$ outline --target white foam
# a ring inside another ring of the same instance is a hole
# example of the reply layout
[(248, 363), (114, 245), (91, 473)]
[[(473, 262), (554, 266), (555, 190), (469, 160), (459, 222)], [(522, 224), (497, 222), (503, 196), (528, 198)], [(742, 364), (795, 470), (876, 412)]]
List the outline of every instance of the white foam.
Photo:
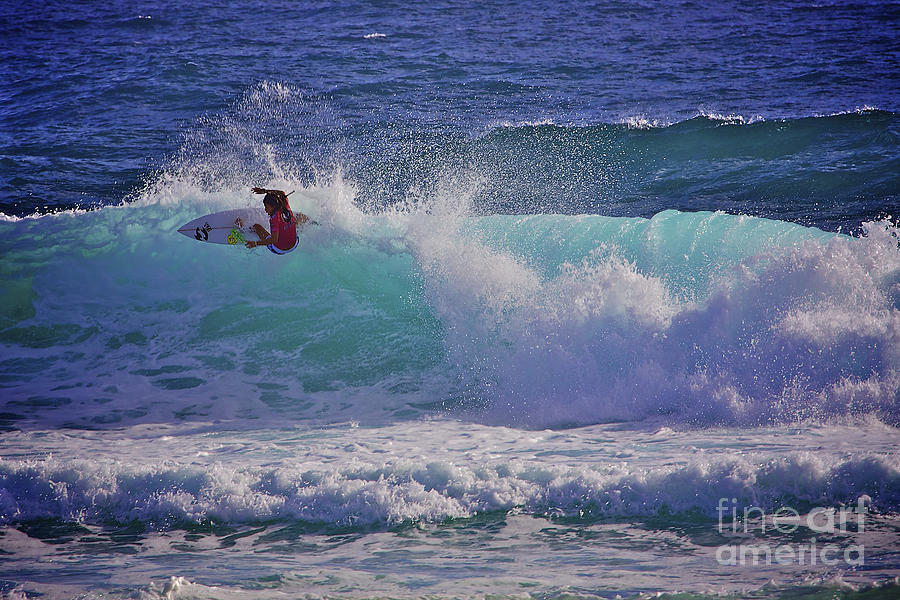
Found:
[(748, 117), (739, 114), (729, 113), (721, 113), (704, 107), (698, 108), (698, 116), (727, 125), (745, 125), (765, 121), (764, 117), (760, 115), (755, 115)]
[[(698, 512), (714, 518), (720, 497), (771, 511), (783, 505), (837, 506), (854, 502), (866, 493), (874, 510), (900, 511), (900, 461), (889, 452), (893, 430), (861, 432), (851, 428), (773, 433), (744, 431), (738, 444), (732, 431), (690, 435), (670, 429), (668, 434), (599, 428), (547, 434), (540, 442), (528, 442), (529, 432), (442, 422), (375, 429), (335, 429), (310, 437), (299, 431), (280, 429), (215, 434), (213, 438), (180, 434), (161, 448), (152, 436), (82, 433), (76, 438), (43, 435), (45, 446), (64, 445), (92, 458), (6, 459), (0, 462), (0, 522), (8, 524), (39, 518), (55, 518), (85, 523), (138, 520), (157, 530), (209, 519), (239, 525), (274, 519), (359, 527), (386, 526), (407, 522), (435, 522), (493, 511), (519, 510), (532, 514), (596, 518), (612, 516), (636, 517), (665, 513)], [(844, 446), (867, 434), (868, 452), (847, 456)], [(196, 448), (217, 442), (216, 457), (197, 463)], [(790, 448), (773, 454), (753, 448), (775, 443)], [(625, 462), (615, 456), (628, 448), (644, 448)], [(12, 445), (36, 442), (27, 434), (13, 435)], [(688, 439), (701, 443), (707, 450), (684, 449)], [(801, 450), (808, 443), (819, 443), (816, 453)], [(657, 462), (657, 454), (668, 457), (664, 465)], [(574, 451), (580, 458), (574, 465), (569, 458)]]
[(628, 129), (646, 130), (662, 128), (668, 127), (672, 123), (664, 120), (650, 118), (643, 115), (638, 116), (631, 116), (620, 119), (617, 123), (626, 125)]
[[(661, 279), (641, 273), (636, 266), (601, 248), (580, 266), (563, 265), (558, 276), (541, 280), (533, 273), (527, 284), (516, 273), (529, 271), (520, 258), (504, 253), (494, 254), (481, 244), (477, 255), (462, 237), (454, 250), (443, 248), (435, 262), (442, 266), (427, 281), (432, 302), (452, 336), (448, 343), (457, 358), (491, 386), (484, 391), (505, 419), (517, 417), (533, 426), (549, 423), (589, 423), (598, 420), (643, 418), (658, 413), (679, 415), (679, 419), (746, 422), (830, 416), (861, 408), (857, 401), (842, 407), (838, 399), (853, 389), (880, 390), (870, 409), (889, 419), (896, 419), (900, 357), (900, 312), (895, 299), (900, 262), (894, 230), (889, 226), (869, 226), (865, 239), (836, 238), (777, 247), (747, 256), (718, 275), (709, 297), (689, 302), (674, 299)], [(420, 254), (430, 252), (429, 246), (419, 245)]]

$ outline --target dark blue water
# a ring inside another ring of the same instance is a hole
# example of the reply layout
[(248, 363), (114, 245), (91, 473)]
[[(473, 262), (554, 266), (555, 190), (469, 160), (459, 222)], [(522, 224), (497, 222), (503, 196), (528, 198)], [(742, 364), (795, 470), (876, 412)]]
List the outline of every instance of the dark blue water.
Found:
[[(20, 216), (52, 208), (118, 203), (188, 148), (212, 143), (202, 119), (230, 114), (248, 129), (246, 133), (318, 174), (339, 167), (361, 186), (361, 199), (389, 203), (438, 176), (468, 171), (488, 178), (481, 200), (487, 210), (651, 216), (663, 208), (722, 210), (792, 220), (833, 229), (857, 227), (861, 221), (897, 212), (900, 5), (894, 3), (796, 2), (752, 4), (723, 2), (482, 3), (442, 2), (425, 5), (303, 3), (206, 5), (157, 2), (147, 6), (55, 3), (4, 4), (0, 11), (2, 46), (2, 212)], [(270, 100), (254, 114), (238, 105), (262, 82), (285, 84), (293, 100), (286, 106)]]

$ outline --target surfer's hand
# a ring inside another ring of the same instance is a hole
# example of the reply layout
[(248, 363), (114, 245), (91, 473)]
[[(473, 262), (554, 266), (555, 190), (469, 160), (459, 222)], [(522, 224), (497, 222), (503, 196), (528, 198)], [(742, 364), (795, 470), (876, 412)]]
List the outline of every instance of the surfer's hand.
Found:
[(250, 240), (252, 241), (247, 241), (245, 245), (246, 245), (247, 248), (253, 248), (257, 246), (257, 242)]
[(267, 193), (267, 190), (263, 188), (258, 187), (254, 187), (253, 189), (252, 187), (252, 191), (257, 194), (263, 194)]

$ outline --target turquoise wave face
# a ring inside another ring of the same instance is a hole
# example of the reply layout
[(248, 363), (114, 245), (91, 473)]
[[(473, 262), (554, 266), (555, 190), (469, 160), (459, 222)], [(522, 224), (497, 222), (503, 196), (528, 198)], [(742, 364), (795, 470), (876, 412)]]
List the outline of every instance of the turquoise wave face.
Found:
[(282, 418), (292, 420), (404, 420), (443, 408), (466, 418), (538, 427), (664, 416), (693, 423), (748, 423), (872, 414), (895, 424), (900, 380), (900, 266), (896, 228), (884, 223), (869, 224), (867, 236), (852, 238), (772, 220), (713, 213), (660, 212), (651, 219), (552, 215), (472, 217), (434, 203), (377, 213), (359, 211), (343, 181), (298, 191), (292, 204), (323, 224), (303, 232), (302, 246), (289, 257), (198, 243), (174, 232), (178, 226), (201, 214), (248, 204), (243, 193), (158, 192), (130, 205), (0, 223), (4, 285), (0, 305), (4, 407), (10, 426), (45, 422), (83, 427), (138, 420), (157, 422), (198, 418)]
[(422, 370), (433, 366), (441, 354), (440, 338), (430, 332), (437, 324), (410, 295), (417, 286), (409, 254), (386, 255), (362, 240), (329, 241), (325, 232), (307, 234), (302, 255), (283, 259), (267, 252), (201, 244), (174, 232), (179, 225), (198, 213), (186, 208), (152, 205), (115, 207), (87, 213), (50, 216), (4, 224), (8, 243), (3, 259), (9, 285), (3, 297), (3, 367), (13, 413), (45, 412), (76, 424), (96, 425), (130, 419), (168, 420), (196, 415), (221, 415), (273, 406), (305, 417), (326, 409), (326, 418), (334, 418), (326, 400), (339, 392), (356, 389), (404, 387), (408, 378), (420, 383)]

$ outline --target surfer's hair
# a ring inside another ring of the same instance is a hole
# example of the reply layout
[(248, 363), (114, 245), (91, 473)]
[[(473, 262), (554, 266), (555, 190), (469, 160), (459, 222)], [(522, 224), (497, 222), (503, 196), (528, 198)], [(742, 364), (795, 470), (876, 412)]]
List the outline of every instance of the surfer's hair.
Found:
[(267, 192), (264, 197), (263, 202), (264, 204), (268, 204), (274, 207), (275, 209), (280, 210), (285, 207), (284, 197), (284, 193), (274, 192)]

